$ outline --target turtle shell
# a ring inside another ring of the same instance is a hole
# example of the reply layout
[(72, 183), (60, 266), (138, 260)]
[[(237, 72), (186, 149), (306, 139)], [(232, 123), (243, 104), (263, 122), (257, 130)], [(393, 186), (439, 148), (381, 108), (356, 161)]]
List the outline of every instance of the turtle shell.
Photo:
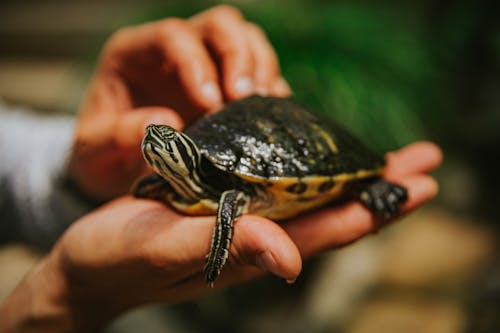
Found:
[(384, 158), (373, 152), (343, 128), (331, 120), (314, 113), (289, 98), (252, 96), (244, 99), (229, 103), (219, 112), (210, 115), (201, 119), (184, 131), (198, 146), (204, 156), (218, 169), (229, 172), (250, 181), (260, 182), (264, 180), (279, 181), (286, 178), (291, 179), (324, 176), (330, 177), (346, 175), (378, 174), (385, 164)]

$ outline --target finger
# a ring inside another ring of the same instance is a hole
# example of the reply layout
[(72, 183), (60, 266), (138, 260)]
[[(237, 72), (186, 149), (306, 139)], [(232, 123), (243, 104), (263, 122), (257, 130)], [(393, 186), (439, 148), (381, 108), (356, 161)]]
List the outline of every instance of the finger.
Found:
[(291, 95), (292, 95), (292, 90), (285, 78), (281, 77), (277, 77), (279, 78), (275, 79), (271, 86), (271, 94), (275, 96), (282, 97), (287, 97)]
[(441, 163), (443, 158), (442, 153), (439, 147), (433, 143), (429, 142), (416, 142), (405, 147), (395, 152), (387, 154), (387, 167), (385, 173), (386, 178), (392, 180), (396, 180), (407, 175), (417, 173), (423, 173), (431, 171), (438, 167)]
[[(243, 266), (253, 266), (268, 271), (285, 279), (294, 279), (301, 271), (301, 258), (297, 248), (286, 232), (281, 227), (269, 220), (258, 216), (244, 215), (234, 223), (234, 235), (230, 249), (228, 262), (222, 272), (222, 276), (232, 268), (239, 270)], [(146, 222), (140, 227), (145, 228), (144, 232), (148, 235), (140, 238), (151, 240), (145, 245), (147, 257), (154, 258), (156, 262), (167, 262), (162, 257), (168, 256), (168, 261), (170, 268), (177, 267), (188, 274), (201, 273), (207, 252), (209, 252), (215, 217), (183, 217), (180, 221), (177, 214), (168, 209), (159, 207), (155, 216), (150, 216), (148, 220), (156, 222)], [(177, 218), (178, 223), (171, 223)]]
[(255, 24), (251, 23), (246, 23), (246, 34), (251, 51), (253, 55), (254, 67), (254, 73), (253, 75), (255, 87), (255, 92), (262, 95), (267, 95), (271, 93), (274, 84), (280, 77), (280, 73), (278, 59), (273, 48), (269, 42), (263, 30)]
[[(360, 202), (353, 202), (340, 206), (328, 208), (292, 221), (284, 225), (285, 229), (297, 245), (301, 253), (305, 257), (309, 257), (318, 252), (344, 245), (352, 242), (368, 234), (377, 230), (380, 226), (380, 221), (366, 208)], [(432, 198), (437, 194), (438, 188), (436, 181), (430, 176), (420, 174), (409, 176), (399, 182), (408, 189), (408, 201), (402, 206), (402, 214), (409, 212), (415, 209)]]
[(139, 55), (138, 59), (131, 59), (137, 62), (145, 62), (149, 66), (151, 61), (160, 61), (160, 67), (163, 63), (163, 68), (158, 68), (159, 72), (164, 69), (169, 75), (172, 71), (176, 71), (185, 91), (195, 104), (204, 109), (219, 108), (222, 102), (222, 97), (218, 82), (217, 68), (210, 56), (201, 39), (189, 24), (182, 20), (172, 18), (131, 28), (123, 28), (116, 34), (108, 44), (106, 52), (110, 54), (109, 59), (121, 59), (131, 55)]
[(119, 115), (114, 131), (114, 140), (119, 147), (125, 148), (129, 147), (133, 149), (137, 149), (138, 154), (140, 152), (139, 147), (145, 132), (146, 127), (150, 124), (166, 124), (178, 129), (182, 128), (183, 122), (177, 112), (171, 109), (164, 107), (141, 107), (133, 110), (127, 113)]
[(236, 263), (240, 265), (252, 265), (274, 274), (288, 280), (293, 280), (299, 275), (301, 268), (301, 259), (300, 254), (297, 248), (286, 232), (277, 224), (265, 218), (251, 215), (245, 215), (239, 219), (235, 225), (235, 237), (232, 244), (230, 257)]
[(198, 35), (187, 22), (175, 19), (169, 19), (164, 22), (159, 24), (161, 46), (163, 49), (168, 60), (167, 67), (173, 67), (178, 73), (182, 84), (186, 92), (193, 100), (197, 104), (202, 107), (209, 109), (220, 107), (222, 100), (222, 95), (218, 83), (217, 69), (202, 41)]
[[(222, 276), (224, 275), (224, 271), (233, 269), (238, 271), (243, 266), (253, 266), (269, 272), (288, 280), (292, 280), (296, 278), (300, 272), (301, 268), (301, 258), (298, 249), (285, 231), (277, 224), (265, 218), (251, 215), (244, 215), (234, 223), (234, 234), (231, 246), (227, 267), (223, 270)], [(195, 246), (191, 247), (193, 257), (202, 255), (203, 260), (208, 252), (214, 224), (214, 219), (210, 218), (208, 223), (204, 225), (197, 224), (197, 235), (203, 235), (198, 243), (199, 247)], [(186, 225), (186, 228), (191, 228), (192, 233), (194, 229), (194, 225), (190, 227)]]
[(254, 71), (253, 56), (247, 38), (245, 38), (246, 26), (241, 14), (237, 9), (229, 6), (220, 6), (196, 16), (191, 19), (192, 23), (203, 37), (208, 46), (213, 50), (217, 59), (221, 62), (222, 82), (225, 95), (230, 100), (244, 97), (254, 92), (254, 85), (253, 76)]
[[(143, 239), (149, 239), (148, 244), (144, 245), (143, 256), (152, 264), (163, 272), (160, 283), (164, 286), (173, 285), (176, 288), (163, 288), (165, 292), (161, 292), (154, 295), (152, 300), (161, 301), (166, 299), (177, 302), (190, 299), (196, 295), (202, 295), (211, 290), (206, 284), (202, 271), (206, 254), (209, 250), (214, 222), (214, 217), (187, 218), (179, 223), (168, 223), (173, 219), (163, 212), (162, 216), (164, 223), (153, 223), (152, 227), (145, 224), (155, 219), (147, 218), (143, 226), (147, 233), (155, 236), (139, 237)], [(229, 259), (215, 284), (217, 288), (243, 282), (262, 274), (267, 271), (283, 278), (288, 281), (294, 281), (301, 271), (301, 257), (297, 248), (286, 232), (276, 224), (264, 218), (250, 215), (244, 215), (236, 222), (234, 228), (234, 236), (230, 250)]]

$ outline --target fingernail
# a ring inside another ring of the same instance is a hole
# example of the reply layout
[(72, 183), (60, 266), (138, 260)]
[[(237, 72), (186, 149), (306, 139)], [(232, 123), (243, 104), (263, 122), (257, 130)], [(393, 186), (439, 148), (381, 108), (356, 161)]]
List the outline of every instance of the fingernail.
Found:
[(246, 77), (240, 77), (235, 81), (234, 88), (236, 93), (241, 96), (250, 94), (252, 91), (254, 86), (253, 82), (250, 78)]
[(296, 279), (286, 279), (286, 282), (289, 284), (294, 284), (296, 281)]
[(271, 272), (276, 274), (278, 270), (277, 264), (274, 258), (271, 253), (267, 252), (263, 252), (257, 256), (256, 261), (257, 266), (264, 270)]
[(219, 88), (217, 84), (213, 82), (207, 82), (202, 85), (201, 90), (203, 95), (210, 104), (216, 104), (221, 103), (222, 99), (221, 93)]
[(274, 93), (279, 95), (282, 96), (290, 95), (292, 92), (290, 86), (286, 80), (282, 77), (280, 77), (274, 82), (273, 87), (273, 91)]

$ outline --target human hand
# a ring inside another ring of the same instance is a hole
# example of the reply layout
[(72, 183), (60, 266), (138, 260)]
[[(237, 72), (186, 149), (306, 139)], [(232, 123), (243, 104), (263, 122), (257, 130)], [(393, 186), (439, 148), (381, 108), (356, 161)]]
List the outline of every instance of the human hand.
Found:
[(237, 9), (227, 6), (217, 6), (185, 20), (173, 18), (121, 29), (111, 37), (104, 48), (86, 97), (81, 107), (75, 134), (75, 142), (69, 169), (70, 177), (88, 196), (97, 200), (107, 200), (128, 192), (133, 181), (146, 170), (139, 148), (146, 125), (152, 122), (166, 124), (178, 129), (204, 113), (218, 108), (225, 101), (244, 97), (253, 93), (285, 96), (290, 94), (290, 89), (281, 75), (276, 54), (262, 30), (257, 26), (246, 21)]
[[(124, 197), (108, 204), (81, 219), (70, 227), (38, 270), (44, 278), (34, 279), (34, 283), (51, 278), (50, 308), (55, 308), (54, 313), (60, 313), (72, 331), (85, 331), (97, 327), (124, 310), (146, 303), (159, 302), (174, 303), (194, 299), (211, 291), (205, 284), (202, 270), (209, 245), (215, 217), (193, 217), (180, 215), (169, 208), (155, 201)], [(251, 215), (244, 215), (235, 223), (234, 236), (228, 261), (217, 283), (216, 288), (244, 282), (268, 271), (287, 280), (294, 280), (300, 272), (302, 260), (326, 250), (343, 246), (375, 231), (387, 223), (376, 219), (363, 205), (356, 201), (339, 206), (332, 206), (283, 223), (279, 225), (265, 218)], [(432, 198), (437, 192), (437, 185), (433, 178), (425, 174), (439, 165), (442, 159), (440, 150), (435, 145), (427, 143), (415, 143), (389, 155), (386, 177), (407, 187), (409, 198), (402, 208), (402, 213), (408, 213)]]

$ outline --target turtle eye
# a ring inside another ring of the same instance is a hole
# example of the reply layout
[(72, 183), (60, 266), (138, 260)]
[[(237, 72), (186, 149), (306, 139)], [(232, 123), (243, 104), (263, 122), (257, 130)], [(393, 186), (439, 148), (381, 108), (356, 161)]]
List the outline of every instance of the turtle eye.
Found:
[(177, 131), (171, 127), (166, 125), (160, 125), (162, 126), (158, 126), (160, 131), (161, 135), (164, 139), (166, 141), (174, 140), (176, 137)]
[(156, 141), (163, 142), (170, 141), (175, 139), (177, 135), (177, 131), (171, 127), (167, 125), (159, 125), (151, 124), (147, 126), (146, 131), (146, 137), (150, 137), (155, 139)]

